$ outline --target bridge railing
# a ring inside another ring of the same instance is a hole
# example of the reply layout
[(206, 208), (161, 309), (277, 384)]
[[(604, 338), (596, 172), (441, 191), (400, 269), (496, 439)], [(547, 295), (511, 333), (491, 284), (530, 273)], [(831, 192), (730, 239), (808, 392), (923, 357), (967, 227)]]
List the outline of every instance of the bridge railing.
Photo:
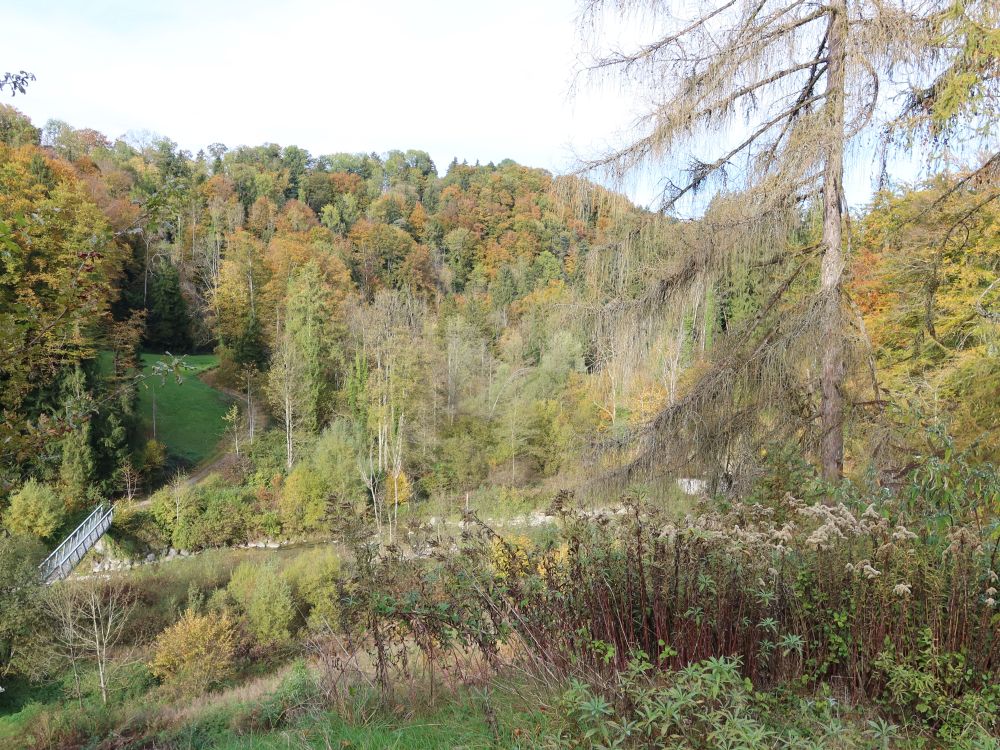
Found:
[(39, 566), (43, 579), (48, 582), (65, 578), (82, 558), (110, 527), (113, 515), (113, 506), (107, 503), (101, 503), (78, 526)]

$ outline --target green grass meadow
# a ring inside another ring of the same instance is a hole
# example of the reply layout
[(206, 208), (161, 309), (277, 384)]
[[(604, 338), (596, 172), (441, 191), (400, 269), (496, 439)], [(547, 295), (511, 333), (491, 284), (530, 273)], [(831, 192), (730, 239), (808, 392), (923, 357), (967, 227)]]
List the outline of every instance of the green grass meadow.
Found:
[[(454, 748), (465, 750), (493, 750), (497, 748), (516, 750), (538, 747), (538, 720), (534, 715), (499, 716), (496, 736), (480, 712), (469, 711), (460, 706), (421, 714), (408, 719), (394, 720), (386, 718), (373, 719), (361, 726), (353, 726), (332, 713), (320, 718), (307, 720), (294, 726), (264, 734), (237, 735), (225, 732), (207, 746), (217, 750), (325, 750), (329, 748), (349, 748), (353, 750), (384, 750), (389, 747), (398, 750), (442, 750)], [(517, 725), (523, 723), (524, 730)]]
[(353, 750), (384, 750), (389, 747), (398, 750), (442, 750), (454, 748), (464, 750), (494, 750), (499, 747), (517, 750), (538, 747), (531, 735), (517, 737), (511, 727), (502, 727), (498, 733), (500, 739), (495, 739), (489, 727), (482, 718), (470, 715), (460, 716), (446, 712), (417, 718), (397, 724), (389, 721), (376, 721), (364, 726), (349, 726), (334, 716), (327, 722), (318, 721), (298, 729), (287, 729), (260, 736), (233, 736), (214, 745), (215, 750), (286, 750), (290, 747), (305, 750), (324, 750), (328, 748), (349, 748)]
[(167, 358), (161, 355), (143, 354), (141, 358), (145, 379), (139, 390), (139, 408), (145, 433), (149, 437), (153, 437), (153, 402), (156, 398), (156, 438), (167, 447), (170, 456), (192, 466), (197, 465), (213, 455), (225, 431), (224, 417), (232, 401), (229, 397), (204, 383), (198, 375), (218, 365), (218, 358), (213, 355), (188, 355), (183, 358), (189, 369), (185, 370), (180, 383), (171, 374), (163, 378), (153, 371), (154, 364)]

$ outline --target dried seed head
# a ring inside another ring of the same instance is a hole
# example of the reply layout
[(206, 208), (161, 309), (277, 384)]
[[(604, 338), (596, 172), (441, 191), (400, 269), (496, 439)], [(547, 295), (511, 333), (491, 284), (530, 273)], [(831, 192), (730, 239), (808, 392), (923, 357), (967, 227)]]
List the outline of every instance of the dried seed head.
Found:
[(901, 525), (897, 525), (892, 535), (893, 540), (898, 542), (914, 540), (918, 538), (914, 532), (910, 531)]

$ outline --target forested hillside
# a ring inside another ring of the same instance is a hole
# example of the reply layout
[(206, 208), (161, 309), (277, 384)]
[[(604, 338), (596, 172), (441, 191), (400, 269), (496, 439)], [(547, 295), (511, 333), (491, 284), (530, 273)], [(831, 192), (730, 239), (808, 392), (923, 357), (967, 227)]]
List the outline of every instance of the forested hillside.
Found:
[[(998, 747), (1000, 718), (1000, 157), (996, 152), (998, 20), (989, 2), (910, 9), (871, 4), (726, 4), (681, 27), (662, 3), (582, 3), (582, 26), (598, 35), (602, 17), (645, 13), (662, 38), (650, 45), (595, 53), (588, 73), (621, 78), (652, 101), (624, 143), (563, 176), (514, 162), (436, 165), (425, 150), (316, 154), (294, 145), (211, 145), (194, 153), (152, 133), (107, 134), (57, 120), (38, 123), (0, 103), (0, 743), (13, 748), (364, 747), (657, 748)], [(844, 159), (878, 141), (884, 165), (869, 200), (847, 202)], [(108, 521), (65, 570), (42, 560), (95, 509)], [(639, 207), (617, 189), (647, 168), (661, 168), (656, 209)], [(927, 153), (913, 183), (892, 175), (892, 149)], [(34, 80), (24, 72), (0, 80), (23, 96)]]
[[(720, 199), (702, 220), (676, 222), (645, 211), (595, 185), (507, 162), (483, 166), (452, 163), (442, 177), (423, 151), (312, 156), (293, 145), (227, 149), (219, 143), (192, 157), (163, 137), (135, 144), (53, 121), (41, 131), (5, 104), (3, 126), (5, 243), (26, 254), (6, 266), (4, 401), (7, 488), (32, 478), (63, 488), (70, 510), (119, 491), (122, 467), (140, 470), (154, 489), (165, 457), (136, 427), (137, 352), (218, 353), (217, 381), (243, 394), (242, 421), (255, 403), (266, 407), (281, 430), (283, 471), (291, 472), (325, 430), (349, 436), (342, 463), (365, 463), (369, 494), (381, 497), (390, 483), (416, 499), (461, 494), (486, 484), (533, 487), (563, 472), (577, 488), (634, 458), (649, 416), (698, 394), (685, 386), (723, 357), (775, 290), (767, 315), (793, 315), (818, 272), (815, 215), (808, 206), (773, 230), (804, 248), (801, 262), (787, 254), (714, 268), (690, 258), (689, 250), (721, 254), (718, 245), (746, 239), (726, 226), (728, 205)], [(870, 338), (879, 364), (874, 383), (865, 362), (855, 368), (854, 452), (868, 455), (868, 417), (889, 407), (916, 408), (959, 419), (955, 435), (989, 453), (996, 416), (995, 306), (996, 214), (983, 184), (944, 174), (929, 185), (883, 193), (855, 225), (860, 263), (851, 287), (863, 320), (855, 335)], [(755, 394), (727, 397), (713, 426), (710, 445), (659, 469), (730, 481), (758, 471), (760, 451), (809, 432), (816, 396), (783, 359), (753, 371)], [(754, 427), (728, 418), (742, 398), (745, 402)], [(111, 370), (95, 366), (100, 351), (113, 352)], [(296, 473), (291, 486), (312, 482)]]
[[(42, 133), (8, 107), (4, 159), (11, 216), (27, 216), (53, 234), (37, 215), (73, 198), (81, 208), (61, 215), (83, 239), (60, 246), (67, 258), (33, 242), (23, 278), (38, 288), (60, 272), (60, 291), (78, 273), (95, 286), (92, 298), (64, 301), (37, 291), (39, 315), (12, 320), (26, 338), (43, 333), (59, 347), (40, 363), (16, 363), (17, 375), (39, 374), (5, 399), (8, 410), (22, 413), (22, 439), (51, 419), (60, 436), (39, 441), (79, 455), (76, 480), (55, 477), (52, 462), (6, 464), (11, 484), (30, 477), (100, 488), (109, 495), (126, 460), (155, 475), (157, 451), (128, 430), (137, 383), (128, 379), (138, 349), (173, 354), (213, 350), (221, 359), (218, 381), (267, 406), (284, 431), (282, 464), (290, 472), (325, 428), (350, 434), (353, 455), (369, 461), (370, 490), (391, 481), (416, 498), (472, 490), (487, 480), (521, 487), (555, 475), (601, 435), (637, 422), (652, 405), (672, 395), (684, 366), (693, 361), (722, 318), (700, 301), (683, 331), (667, 335), (649, 368), (616, 351), (627, 343), (616, 331), (600, 332), (592, 324), (603, 306), (641, 293), (642, 275), (668, 254), (645, 250), (635, 237), (667, 230), (667, 222), (596, 186), (507, 162), (482, 167), (453, 163), (441, 177), (427, 155), (418, 151), (312, 157), (297, 147), (212, 148), (193, 157), (164, 138), (133, 145), (53, 122)], [(115, 352), (111, 377), (99, 377), (92, 364), (101, 349)], [(32, 225), (9, 229), (8, 241), (27, 246)], [(84, 397), (92, 409), (72, 417)], [(73, 345), (55, 334), (72, 330)], [(105, 244), (90, 249), (95, 232)]]

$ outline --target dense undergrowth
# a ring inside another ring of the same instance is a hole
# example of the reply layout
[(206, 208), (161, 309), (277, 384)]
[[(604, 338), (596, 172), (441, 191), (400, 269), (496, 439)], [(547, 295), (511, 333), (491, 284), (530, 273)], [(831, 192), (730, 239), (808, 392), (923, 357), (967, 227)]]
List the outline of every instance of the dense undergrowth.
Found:
[(66, 657), (49, 665), (49, 690), (32, 703), (21, 686), (20, 710), (0, 720), (0, 736), (22, 747), (377, 747), (390, 740), (400, 747), (570, 747), (575, 748), (996, 747), (1000, 726), (1000, 616), (997, 611), (999, 546), (994, 513), (1000, 485), (995, 471), (953, 452), (923, 461), (901, 485), (855, 484), (828, 488), (778, 452), (769, 475), (747, 499), (704, 498), (683, 520), (635, 489), (598, 511), (580, 509), (569, 492), (551, 501), (556, 523), (529, 536), (501, 534), (470, 512), (458, 537), (445, 536), (439, 526), (412, 521), (397, 545), (376, 544), (370, 519), (343, 520), (339, 552), (329, 545), (302, 550), (212, 552), (97, 583), (104, 595), (138, 603), (114, 652), (110, 699), (103, 703), (92, 662)]

